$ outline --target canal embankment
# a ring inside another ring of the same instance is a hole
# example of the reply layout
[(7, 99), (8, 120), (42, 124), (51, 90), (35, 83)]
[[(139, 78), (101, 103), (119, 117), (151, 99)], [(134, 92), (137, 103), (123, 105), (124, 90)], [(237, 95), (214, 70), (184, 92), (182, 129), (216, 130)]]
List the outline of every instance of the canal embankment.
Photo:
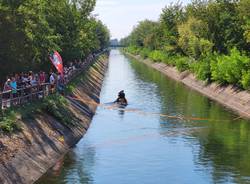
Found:
[(178, 71), (176, 67), (169, 66), (164, 63), (154, 62), (149, 59), (144, 59), (138, 55), (136, 56), (129, 53), (125, 53), (126, 55), (155, 69), (172, 79), (180, 82), (184, 84), (192, 89), (197, 91), (213, 100), (217, 101), (218, 102), (224, 106), (236, 112), (242, 117), (246, 118), (250, 118), (250, 94), (248, 91), (242, 90), (238, 88), (231, 85), (224, 86), (220, 84), (216, 83), (212, 83), (208, 84), (202, 81), (197, 79), (193, 74), (187, 71), (181, 72)]
[[(70, 85), (69, 94), (64, 98), (65, 102), (61, 102), (65, 105), (58, 110), (62, 112), (61, 115), (56, 112), (50, 112), (54, 109), (52, 108), (47, 111), (34, 109), (28, 113), (33, 117), (18, 118), (18, 125), (21, 130), (11, 134), (0, 134), (0, 183), (5, 184), (24, 184), (33, 183), (40, 177), (69, 151), (84, 135), (89, 127), (92, 118), (99, 102), (99, 96), (106, 69), (108, 65), (108, 60), (107, 56), (100, 56), (92, 66), (91, 66), (73, 81)], [(56, 102), (49, 98), (49, 104), (56, 107)], [(60, 122), (59, 118), (67, 120), (66, 122), (70, 122), (69, 124)]]

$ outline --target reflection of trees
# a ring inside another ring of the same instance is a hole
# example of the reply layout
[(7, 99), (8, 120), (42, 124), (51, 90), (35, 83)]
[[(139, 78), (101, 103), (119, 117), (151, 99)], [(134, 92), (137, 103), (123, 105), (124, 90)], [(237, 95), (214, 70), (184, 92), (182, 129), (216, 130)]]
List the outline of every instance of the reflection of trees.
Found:
[[(95, 156), (95, 151), (93, 147), (85, 147), (83, 148), (80, 144), (79, 148), (76, 148), (68, 153), (61, 161), (63, 163), (61, 168), (56, 168), (56, 172), (53, 168), (46, 173), (37, 183), (38, 184), (49, 184), (54, 183), (52, 184), (80, 183), (85, 184), (92, 183), (93, 180), (91, 174), (91, 170), (94, 164)], [(58, 165), (54, 166), (57, 167)]]
[[(172, 120), (161, 117), (160, 132), (163, 136), (173, 135), (176, 132), (174, 136), (183, 134), (182, 132), (178, 132), (178, 128), (181, 128), (196, 140), (188, 139), (188, 141), (196, 141), (191, 143), (191, 146), (198, 142), (198, 146), (193, 146), (196, 152), (198, 150), (198, 156), (195, 160), (197, 166), (202, 165), (204, 168), (205, 172), (211, 172), (214, 183), (229, 181), (229, 178), (233, 178), (232, 182), (241, 183), (247, 183), (246, 177), (250, 177), (250, 121), (242, 120), (233, 121), (236, 115), (225, 110), (221, 106), (196, 92), (189, 89), (182, 84), (172, 80), (168, 80), (161, 74), (137, 62), (132, 62), (132, 67), (136, 72), (139, 78), (147, 82), (156, 83), (159, 89), (158, 91), (162, 105), (161, 114), (182, 115), (189, 117), (193, 116), (210, 119), (210, 121), (190, 121)], [(186, 127), (193, 128), (194, 131), (187, 132)]]
[(199, 135), (194, 135), (199, 141), (200, 145), (199, 156), (196, 160), (197, 164), (200, 164), (206, 167), (208, 166), (212, 167), (212, 173), (214, 181), (217, 182), (232, 176), (235, 178), (235, 182), (240, 183), (244, 181), (244, 177), (250, 177), (250, 145), (249, 147), (250, 137), (249, 135), (250, 131), (250, 123), (242, 120), (237, 122), (214, 122), (209, 124), (209, 128), (205, 131), (208, 131), (207, 136), (203, 137)]

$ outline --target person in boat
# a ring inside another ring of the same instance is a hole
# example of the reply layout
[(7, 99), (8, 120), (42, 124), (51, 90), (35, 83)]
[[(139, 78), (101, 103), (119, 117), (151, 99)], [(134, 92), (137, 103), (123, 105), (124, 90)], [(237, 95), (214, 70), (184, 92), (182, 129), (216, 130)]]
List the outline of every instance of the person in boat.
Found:
[(125, 96), (124, 90), (123, 90), (118, 93), (118, 97), (116, 101), (114, 102), (117, 103), (124, 105), (127, 105), (128, 104), (126, 99)]

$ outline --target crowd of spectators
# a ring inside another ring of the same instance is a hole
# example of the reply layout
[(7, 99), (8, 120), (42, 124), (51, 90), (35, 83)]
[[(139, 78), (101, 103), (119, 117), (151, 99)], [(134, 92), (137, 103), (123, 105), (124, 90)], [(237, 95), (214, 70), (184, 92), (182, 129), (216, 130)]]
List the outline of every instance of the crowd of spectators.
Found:
[(83, 61), (81, 60), (76, 60), (73, 62), (69, 62), (69, 64), (64, 66), (64, 72), (63, 74), (54, 72), (47, 73), (43, 71), (41, 71), (37, 73), (31, 71), (18, 73), (6, 77), (6, 80), (4, 84), (3, 83), (2, 98), (3, 107), (7, 107), (7, 101), (11, 98), (15, 99), (19, 97), (23, 92), (25, 96), (26, 95), (30, 93), (34, 93), (38, 94), (37, 97), (39, 97), (39, 93), (35, 93), (42, 90), (42, 86), (45, 84), (50, 84), (50, 89), (48, 90), (54, 91), (58, 91), (58, 92), (63, 94), (65, 84), (69, 82), (73, 75), (82, 68), (83, 68), (85, 64), (92, 60), (94, 56), (92, 54)]

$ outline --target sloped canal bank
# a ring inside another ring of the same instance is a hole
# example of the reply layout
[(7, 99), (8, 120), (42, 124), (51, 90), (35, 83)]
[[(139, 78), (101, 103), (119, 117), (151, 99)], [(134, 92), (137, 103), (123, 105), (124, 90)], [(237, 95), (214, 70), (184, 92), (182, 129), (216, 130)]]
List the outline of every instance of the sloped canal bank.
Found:
[[(52, 183), (149, 183), (250, 183), (250, 122), (242, 119), (233, 120), (238, 116), (231, 111), (190, 89), (182, 84), (169, 79), (160, 73), (140, 63), (131, 61), (116, 50), (112, 50), (110, 57), (109, 66), (101, 94), (101, 101), (103, 105), (98, 107), (97, 113), (94, 117), (91, 125), (86, 135), (68, 155), (37, 182), (43, 184)], [(121, 89), (125, 90), (129, 104), (125, 109), (116, 109), (105, 103), (113, 101), (116, 97), (117, 93)], [(197, 120), (192, 120), (188, 117), (197, 117)], [(171, 117), (181, 117), (176, 119)]]
[(26, 113), (18, 114), (18, 109), (11, 110), (18, 115), (17, 123), (20, 128), (17, 132), (10, 133), (8, 134), (0, 133), (0, 184), (26, 184), (33, 183), (38, 179), (81, 139), (86, 132), (96, 109), (101, 87), (106, 69), (107, 63), (107, 57), (102, 55), (92, 62), (92, 65), (84, 70), (75, 80), (70, 83), (71, 95), (84, 102), (80, 104), (85, 108), (80, 109), (73, 103), (58, 95), (52, 95), (43, 100), (34, 102), (21, 107), (26, 112), (30, 112), (28, 117)]

